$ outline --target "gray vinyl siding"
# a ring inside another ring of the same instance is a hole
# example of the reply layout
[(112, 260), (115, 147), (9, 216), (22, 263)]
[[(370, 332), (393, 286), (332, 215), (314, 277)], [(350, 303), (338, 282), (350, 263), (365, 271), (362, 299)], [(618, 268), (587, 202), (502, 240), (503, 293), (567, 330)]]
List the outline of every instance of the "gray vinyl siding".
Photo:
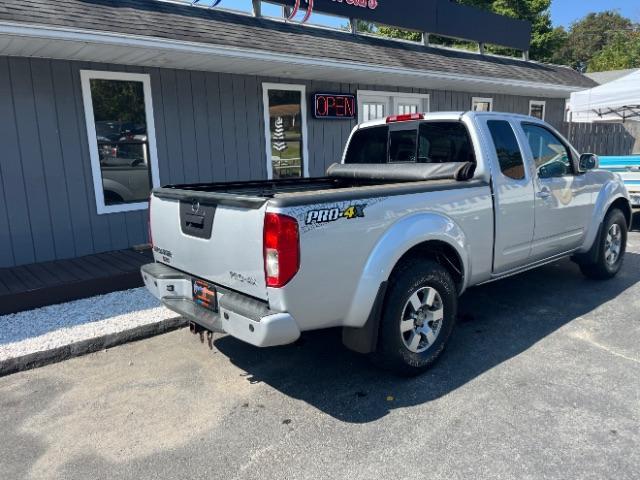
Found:
[[(334, 83), (214, 73), (11, 57), (0, 57), (0, 263), (0, 267), (11, 266), (79, 256), (124, 248), (147, 242), (146, 211), (97, 215), (80, 80), (80, 69), (146, 73), (150, 74), (161, 184), (262, 179), (267, 177), (262, 96), (262, 82), (305, 84), (308, 96), (314, 92), (349, 92), (356, 94), (358, 90), (398, 91), (431, 94), (431, 110), (469, 110), (472, 96), (494, 97), (494, 110), (528, 114), (529, 100), (546, 100), (547, 120), (559, 127), (564, 116), (564, 100), (419, 89), (403, 89), (360, 84)], [(314, 120), (308, 104), (308, 132), (309, 170), (311, 176), (322, 176), (331, 163), (340, 161), (342, 150), (356, 121)]]

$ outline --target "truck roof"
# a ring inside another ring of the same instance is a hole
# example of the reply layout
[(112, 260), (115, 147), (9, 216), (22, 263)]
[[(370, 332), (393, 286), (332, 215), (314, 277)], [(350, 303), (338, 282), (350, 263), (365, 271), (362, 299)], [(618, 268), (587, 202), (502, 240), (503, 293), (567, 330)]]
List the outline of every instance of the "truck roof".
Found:
[[(428, 112), (413, 114), (416, 115), (421, 115), (423, 118), (407, 119), (403, 121), (419, 121), (440, 120), (459, 121), (463, 116), (467, 116), (473, 118), (481, 116), (499, 116), (504, 118), (505, 116), (526, 119), (539, 121), (538, 119), (526, 115), (503, 112), (488, 112), (466, 111), (454, 111), (450, 112)], [(384, 125), (388, 123), (390, 118), (399, 116), (393, 115), (359, 124), (357, 128), (366, 128), (368, 127)]]

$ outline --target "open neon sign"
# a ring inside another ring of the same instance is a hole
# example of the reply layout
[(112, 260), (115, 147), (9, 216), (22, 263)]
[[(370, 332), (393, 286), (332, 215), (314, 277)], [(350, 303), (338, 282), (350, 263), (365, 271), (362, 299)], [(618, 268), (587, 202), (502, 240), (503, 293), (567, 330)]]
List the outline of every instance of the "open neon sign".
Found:
[(356, 114), (356, 100), (354, 95), (346, 94), (336, 94), (318, 93), (314, 95), (314, 117), (320, 119), (354, 119)]

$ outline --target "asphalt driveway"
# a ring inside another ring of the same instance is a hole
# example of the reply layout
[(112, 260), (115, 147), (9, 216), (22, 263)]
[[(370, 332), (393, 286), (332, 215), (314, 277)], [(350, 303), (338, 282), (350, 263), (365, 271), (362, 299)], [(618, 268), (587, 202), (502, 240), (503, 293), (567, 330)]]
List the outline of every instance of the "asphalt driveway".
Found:
[(213, 353), (185, 330), (0, 379), (0, 478), (131, 479), (171, 478), (350, 479), (399, 478), (636, 479), (640, 478), (640, 231), (632, 233), (624, 271), (614, 280), (602, 283), (585, 280), (573, 263), (565, 261), (519, 276), (469, 291), (462, 300), (462, 316), (451, 345), (435, 369), (416, 379), (399, 379), (372, 368), (366, 359), (341, 347), (339, 331), (308, 334), (297, 345), (261, 351), (227, 337), (217, 337)]

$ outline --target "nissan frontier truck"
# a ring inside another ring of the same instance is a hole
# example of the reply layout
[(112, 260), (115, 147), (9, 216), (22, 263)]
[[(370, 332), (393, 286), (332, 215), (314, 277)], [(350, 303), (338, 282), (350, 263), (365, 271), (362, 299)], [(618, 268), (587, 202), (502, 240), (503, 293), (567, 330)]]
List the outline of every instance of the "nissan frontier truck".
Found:
[(326, 177), (168, 186), (153, 190), (150, 201), (150, 226), (155, 262), (141, 268), (146, 288), (166, 306), (189, 320), (194, 331), (223, 332), (260, 348), (291, 344), (305, 331), (341, 327), (346, 347), (371, 356), (379, 365), (404, 375), (418, 374), (433, 364), (442, 352), (456, 323), (459, 296), (468, 288), (507, 277), (570, 256), (588, 278), (604, 280), (615, 276), (622, 266), (632, 212), (629, 195), (619, 175), (599, 169), (597, 155), (579, 154), (560, 133), (544, 122), (529, 116), (484, 112), (397, 115), (359, 125), (352, 132), (340, 162), (329, 167)]

